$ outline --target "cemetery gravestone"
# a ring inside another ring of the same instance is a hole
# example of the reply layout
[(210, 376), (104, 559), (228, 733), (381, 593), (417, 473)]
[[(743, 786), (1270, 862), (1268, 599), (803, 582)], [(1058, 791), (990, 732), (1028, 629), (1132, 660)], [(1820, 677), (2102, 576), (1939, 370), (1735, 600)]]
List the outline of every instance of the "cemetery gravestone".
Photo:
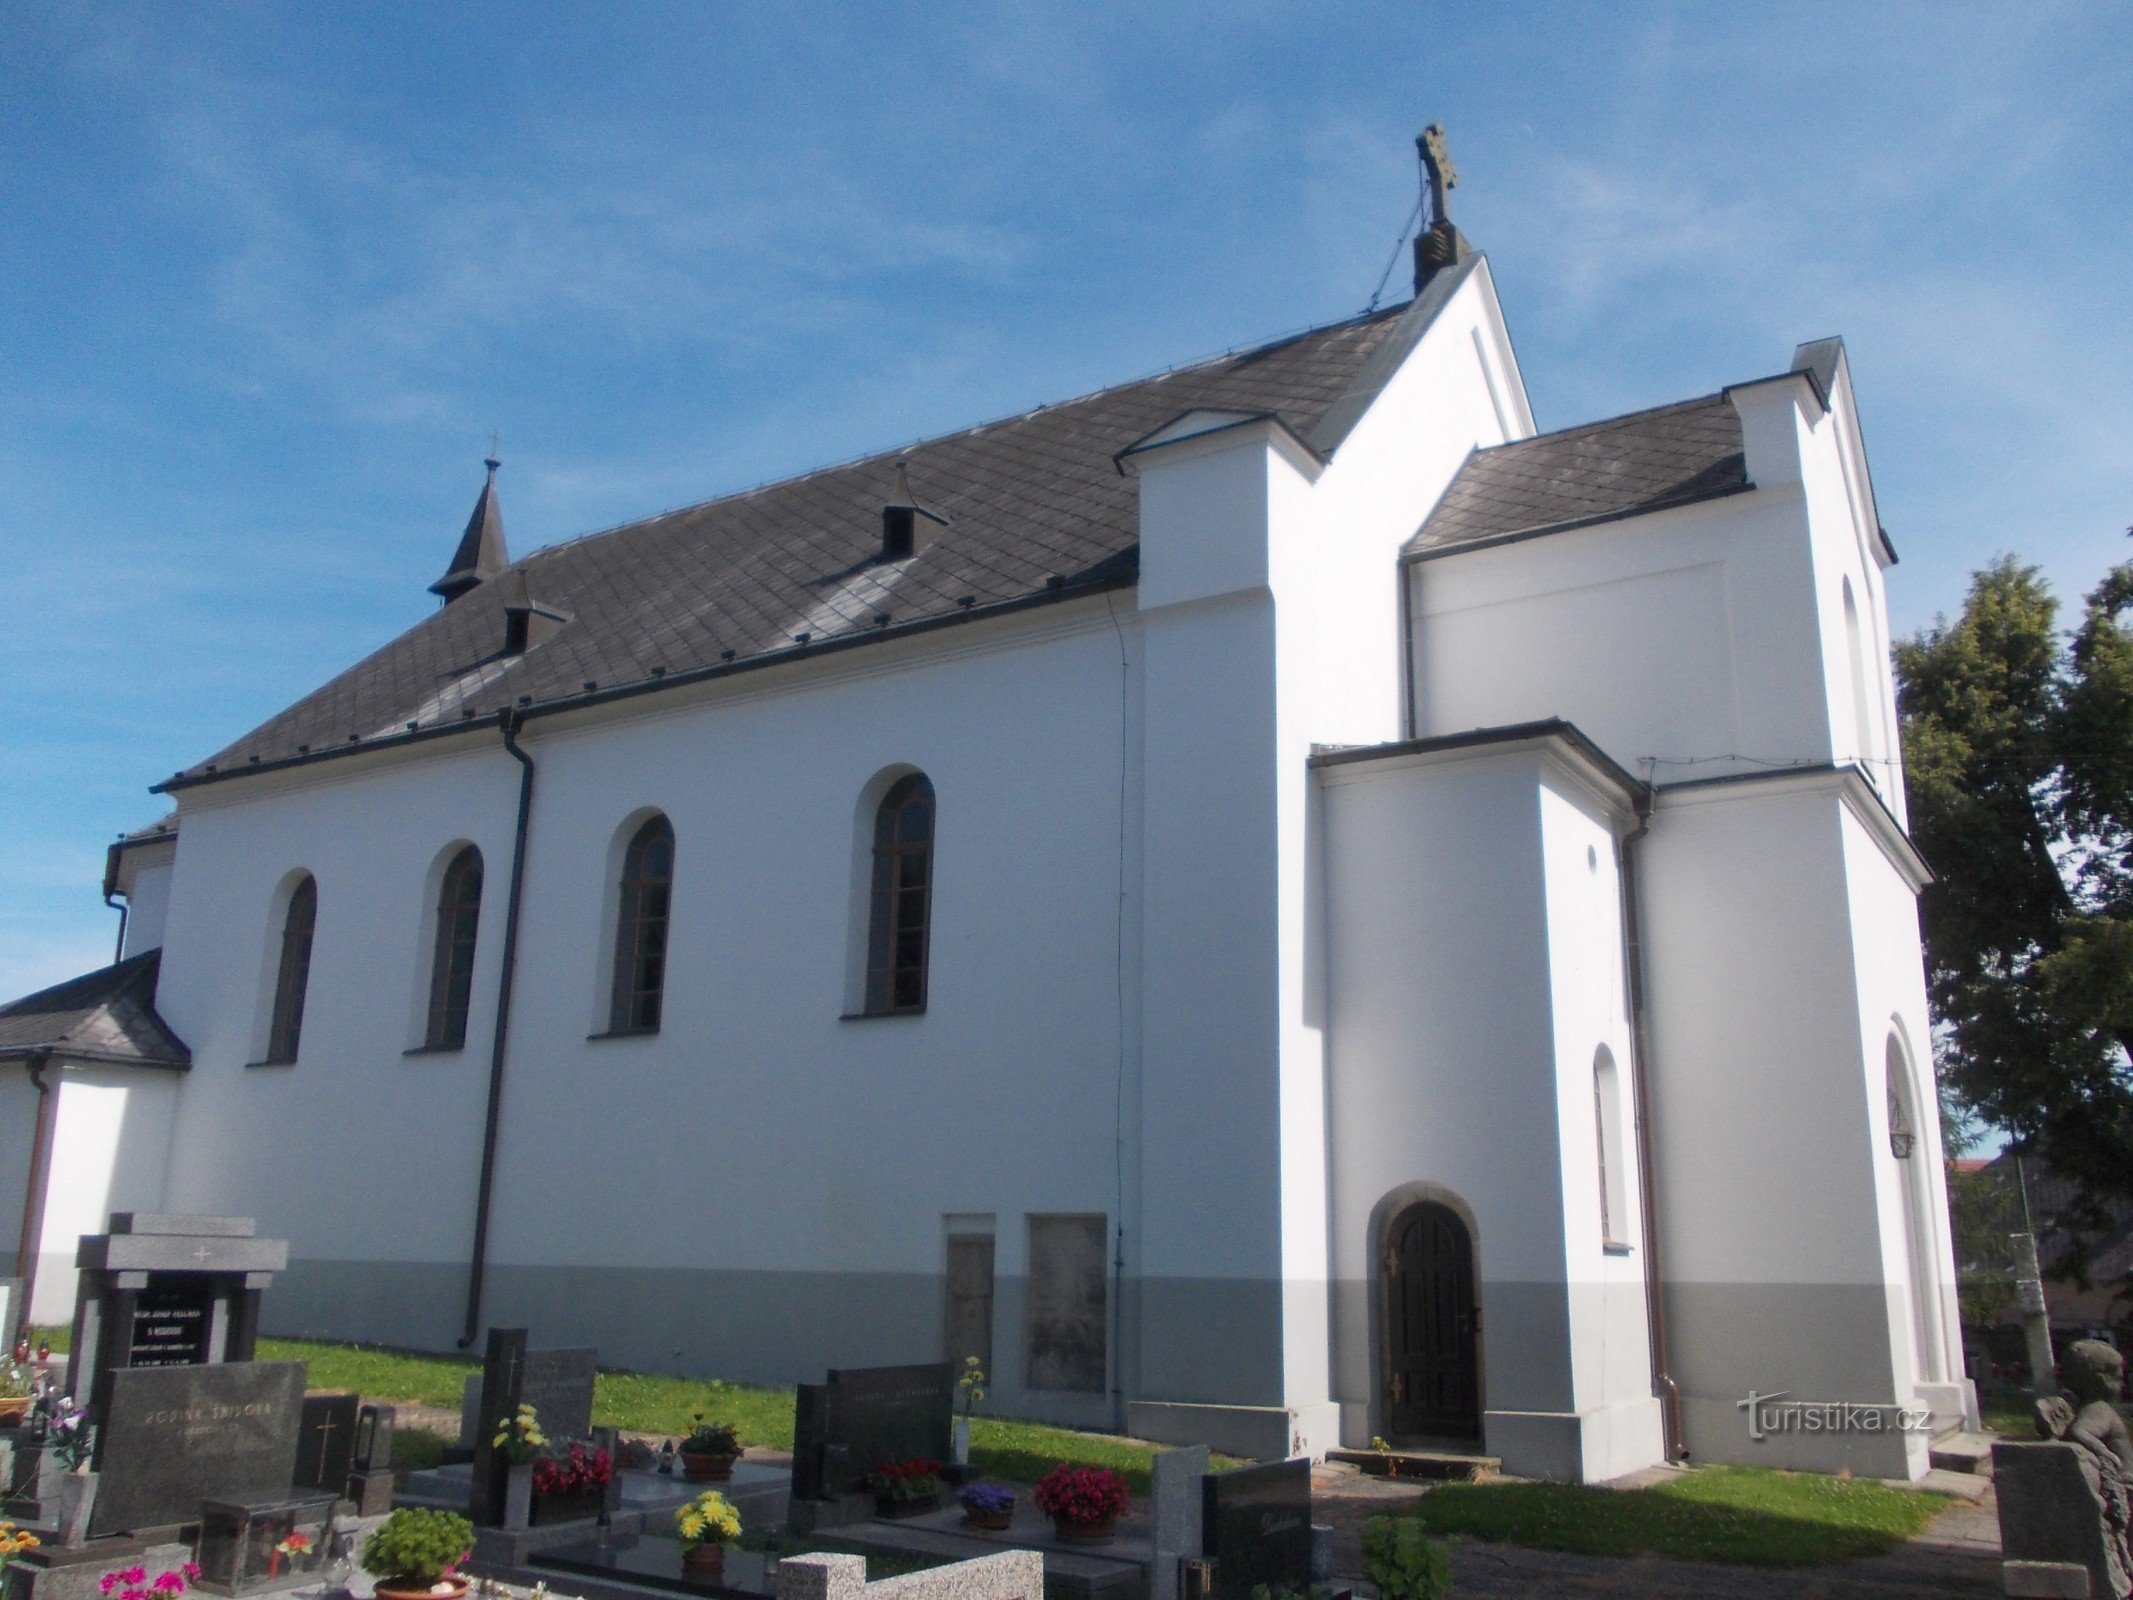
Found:
[(524, 1403), (536, 1407), (541, 1432), (554, 1444), (590, 1436), (597, 1353), (591, 1349), (528, 1350), (526, 1329), (490, 1329), (472, 1443), (474, 1457), (469, 1515), (478, 1527), (502, 1526), (508, 1461), (495, 1447), (496, 1436)]
[(256, 1340), (261, 1295), (287, 1263), (287, 1242), (256, 1238), (252, 1219), (121, 1213), (111, 1215), (108, 1234), (82, 1237), (76, 1250), (80, 1284), (72, 1333), (74, 1394), (98, 1425), (107, 1415), (113, 1374), (121, 1370), (181, 1367), (250, 1361)]
[(1309, 1461), (1298, 1459), (1238, 1469), (1203, 1479), (1203, 1552), (1213, 1563), (1213, 1592), (1217, 1600), (1249, 1600), (1255, 1586), (1306, 1591), (1313, 1580)]
[(361, 1401), (355, 1394), (305, 1396), (302, 1404), (298, 1446), (293, 1474), (293, 1486), (327, 1492), (338, 1498), (346, 1491), (352, 1469)]
[(90, 1527), (92, 1537), (195, 1522), (205, 1499), (265, 1503), (288, 1495), (297, 1451), (306, 1369), (301, 1361), (119, 1370), (110, 1374), (109, 1403), (95, 1451), (98, 1490)]
[(1182, 1600), (1182, 1563), (1203, 1558), (1204, 1483), (1211, 1464), (1211, 1450), (1205, 1445), (1158, 1451), (1152, 1462), (1151, 1504), (1152, 1516), (1152, 1562), (1149, 1575), (1150, 1600)]
[(860, 1491), (867, 1476), (883, 1463), (919, 1459), (945, 1462), (951, 1453), (956, 1369), (948, 1363), (830, 1371), (824, 1384), (797, 1386), (793, 1494), (797, 1500), (825, 1500)]

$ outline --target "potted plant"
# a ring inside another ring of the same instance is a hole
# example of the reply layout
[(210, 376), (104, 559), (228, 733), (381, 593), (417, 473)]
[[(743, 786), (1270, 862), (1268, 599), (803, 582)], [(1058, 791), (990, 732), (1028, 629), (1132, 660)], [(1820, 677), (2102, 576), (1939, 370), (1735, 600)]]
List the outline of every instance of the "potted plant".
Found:
[(956, 1383), (962, 1413), (954, 1419), (952, 1456), (954, 1465), (968, 1466), (972, 1415), (975, 1405), (984, 1401), (986, 1377), (977, 1356), (965, 1355), (962, 1372)]
[(360, 1564), (377, 1579), (376, 1593), (380, 1600), (460, 1600), (472, 1585), (456, 1568), (474, 1548), (474, 1530), (467, 1518), (448, 1511), (407, 1507), (393, 1511), (364, 1547)]
[(957, 1497), (965, 1511), (964, 1526), (992, 1531), (1005, 1531), (1011, 1527), (1016, 1498), (1010, 1490), (994, 1484), (974, 1483), (961, 1488)]
[(549, 1442), (538, 1424), (537, 1408), (522, 1403), (513, 1416), (505, 1420), (492, 1442), (494, 1450), (507, 1462), (504, 1514), (504, 1527), (521, 1531), (531, 1525), (534, 1478), (532, 1463)]
[(701, 1412), (693, 1417), (694, 1426), (679, 1448), (685, 1481), (724, 1481), (731, 1477), (733, 1466), (742, 1451), (735, 1430), (729, 1425), (707, 1421)]
[(0, 1573), (18, 1555), (40, 1546), (41, 1541), (35, 1534), (20, 1529), (12, 1521), (0, 1521)]
[(19, 1358), (0, 1369), (0, 1426), (14, 1426), (22, 1422), (31, 1407), (35, 1394), (32, 1377)]
[(605, 1500), (605, 1491), (613, 1476), (612, 1456), (605, 1450), (580, 1441), (571, 1441), (560, 1455), (551, 1452), (532, 1463), (534, 1497), (530, 1522), (534, 1525), (598, 1516)]
[(878, 1513), (884, 1517), (899, 1518), (921, 1515), (938, 1509), (943, 1485), (938, 1461), (916, 1458), (908, 1461), (882, 1464), (871, 1474), (871, 1486), (875, 1493)]
[(1033, 1494), (1039, 1509), (1052, 1519), (1058, 1537), (1065, 1542), (1102, 1543), (1114, 1537), (1116, 1520), (1128, 1510), (1130, 1501), (1125, 1479), (1115, 1470), (1100, 1466), (1073, 1466), (1061, 1463), (1049, 1472), (1037, 1485)]
[(741, 1521), (738, 1511), (718, 1490), (703, 1493), (680, 1508), (675, 1514), (675, 1532), (684, 1547), (684, 1565), (693, 1576), (713, 1580), (722, 1573), (726, 1550), (741, 1536)]

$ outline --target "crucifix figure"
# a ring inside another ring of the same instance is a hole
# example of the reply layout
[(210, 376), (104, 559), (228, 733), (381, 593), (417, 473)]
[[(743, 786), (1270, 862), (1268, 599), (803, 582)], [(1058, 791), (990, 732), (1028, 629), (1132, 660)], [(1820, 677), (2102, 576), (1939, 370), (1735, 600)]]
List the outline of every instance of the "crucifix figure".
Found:
[(1448, 217), (1448, 191), (1458, 184), (1458, 174), (1450, 158), (1442, 123), (1432, 123), (1417, 138), (1416, 145), (1423, 169), (1425, 184), (1424, 206), (1429, 214), (1426, 226), (1419, 228), (1414, 241), (1415, 291), (1418, 296), (1435, 272), (1467, 257), (1468, 245)]
[(1449, 155), (1443, 125), (1439, 123), (1432, 123), (1426, 127), (1416, 141), (1428, 188), (1429, 204), (1429, 224), (1433, 228), (1448, 222), (1447, 192), (1458, 184), (1458, 175)]

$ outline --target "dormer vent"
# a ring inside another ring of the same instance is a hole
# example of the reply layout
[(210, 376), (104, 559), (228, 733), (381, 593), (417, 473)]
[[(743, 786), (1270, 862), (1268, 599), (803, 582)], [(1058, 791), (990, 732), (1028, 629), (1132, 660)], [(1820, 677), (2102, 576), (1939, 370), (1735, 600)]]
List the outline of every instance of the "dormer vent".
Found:
[(547, 639), (569, 619), (568, 614), (534, 599), (525, 571), (521, 567), (510, 576), (505, 605), (505, 635), (502, 653), (506, 656), (520, 655)]
[(889, 562), (901, 560), (922, 552), (950, 519), (945, 515), (919, 505), (912, 493), (905, 464), (900, 462), (896, 465), (892, 497), (883, 507), (882, 561)]

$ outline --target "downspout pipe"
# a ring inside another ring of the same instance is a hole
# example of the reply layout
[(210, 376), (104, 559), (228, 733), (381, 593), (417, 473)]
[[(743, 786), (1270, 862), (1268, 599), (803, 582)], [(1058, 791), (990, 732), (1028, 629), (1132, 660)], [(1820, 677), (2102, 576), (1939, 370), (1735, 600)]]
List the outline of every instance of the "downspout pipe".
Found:
[(116, 890), (107, 890), (104, 895), (104, 902), (107, 907), (119, 911), (119, 921), (114, 949), (113, 965), (124, 959), (126, 935), (130, 914), (130, 901), (116, 899)]
[(523, 720), (516, 710), (501, 711), (498, 722), (506, 752), (520, 765), (516, 821), (509, 879), (473, 1237), (468, 1275), (464, 1329), (457, 1343), (461, 1350), (470, 1347), (480, 1334), (491, 1214), (528, 837), (536, 770), (534, 762), (516, 741)]
[(30, 1324), (57, 1112), (56, 1086), (45, 1077), (50, 1068), (50, 1052), (42, 1049), (26, 1057), (27, 1075), (39, 1096), (22, 1211), (22, 1225), (18, 1244), (16, 1274), (23, 1285), (12, 1328), (7, 1331), (10, 1345), (23, 1336)]
[(1652, 1062), (1645, 980), (1647, 949), (1644, 936), (1638, 849), (1649, 833), (1656, 800), (1655, 790), (1646, 784), (1636, 800), (1637, 828), (1622, 840), (1620, 882), (1632, 1041), (1637, 1132), (1636, 1149), (1642, 1199), (1641, 1216), (1647, 1317), (1653, 1392), (1661, 1402), (1664, 1456), (1670, 1462), (1687, 1458), (1678, 1385), (1672, 1376), (1654, 1156), (1649, 1075)]

